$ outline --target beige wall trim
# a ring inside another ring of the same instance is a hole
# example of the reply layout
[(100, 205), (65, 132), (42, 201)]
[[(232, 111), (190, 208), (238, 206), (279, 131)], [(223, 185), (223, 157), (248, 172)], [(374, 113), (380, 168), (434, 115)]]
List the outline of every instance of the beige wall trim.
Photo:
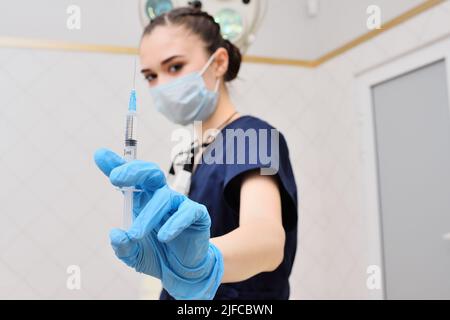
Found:
[(248, 55), (245, 55), (243, 60), (246, 62), (253, 63), (271, 64), (276, 65), (284, 65), (310, 68), (314, 67), (315, 61), (302, 60), (292, 59), (274, 58), (268, 57), (264, 57)]
[(382, 25), (382, 28), (373, 30), (347, 43), (340, 47), (333, 50), (314, 61), (314, 67), (318, 66), (362, 44), (395, 27), (432, 8), (442, 3), (447, 0), (428, 0), (423, 3), (389, 21)]
[[(337, 48), (315, 60), (304, 60), (254, 56), (248, 55), (244, 56), (244, 62), (278, 65), (284, 65), (308, 68), (314, 68), (358, 46), (399, 25), (428, 10), (442, 3), (447, 0), (426, 0), (421, 4), (412, 9), (389, 21), (384, 24), (381, 29), (371, 31)], [(40, 49), (92, 52), (104, 53), (127, 54), (138, 54), (138, 48), (129, 47), (108, 45), (84, 44), (25, 38), (11, 37), (4, 37), (0, 36), (0, 47)]]
[(129, 54), (138, 54), (138, 48), (128, 47), (107, 45), (87, 44), (73, 43), (56, 41), (33, 39), (28, 38), (6, 37), (0, 37), (0, 47), (24, 48), (39, 49), (61, 50), (68, 51), (100, 52), (101, 53)]

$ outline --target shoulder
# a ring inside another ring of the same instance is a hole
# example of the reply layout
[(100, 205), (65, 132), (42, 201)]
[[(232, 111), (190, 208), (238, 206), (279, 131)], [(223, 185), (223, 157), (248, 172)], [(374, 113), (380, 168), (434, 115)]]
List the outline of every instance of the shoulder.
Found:
[(243, 129), (258, 129), (262, 128), (269, 129), (276, 129), (272, 125), (265, 121), (257, 117), (249, 115), (244, 115), (234, 121), (227, 126), (226, 129), (240, 128)]
[(275, 152), (288, 153), (288, 148), (286, 140), (283, 134), (276, 128), (268, 122), (257, 117), (248, 115), (244, 115), (237, 119), (224, 128), (222, 132), (223, 139), (225, 140), (226, 150), (235, 149), (236, 147), (236, 142), (243, 141), (249, 142), (245, 144), (245, 149), (255, 149), (259, 150), (260, 148), (267, 149), (270, 154), (273, 148)]
[(231, 123), (223, 129), (218, 137), (216, 146), (220, 146), (223, 151), (214, 154), (222, 153), (226, 168), (228, 179), (232, 179), (238, 174), (255, 169), (261, 169), (263, 175), (272, 174), (276, 174), (281, 167), (290, 167), (289, 160), (289, 153), (286, 142), (282, 134), (273, 126), (267, 122), (259, 118), (252, 116), (242, 116)]
[(242, 116), (223, 129), (230, 129), (230, 131), (225, 130), (222, 134), (226, 141), (224, 151), (225, 168), (224, 187), (225, 197), (232, 207), (237, 208), (239, 203), (240, 191), (243, 180), (248, 177), (250, 172), (257, 176), (270, 176), (268, 177), (259, 177), (258, 181), (263, 181), (277, 182), (281, 196), (283, 209), (283, 222), (287, 229), (291, 229), (296, 224), (297, 208), (297, 189), (290, 159), (288, 147), (285, 138), (281, 132), (268, 122), (253, 116)]

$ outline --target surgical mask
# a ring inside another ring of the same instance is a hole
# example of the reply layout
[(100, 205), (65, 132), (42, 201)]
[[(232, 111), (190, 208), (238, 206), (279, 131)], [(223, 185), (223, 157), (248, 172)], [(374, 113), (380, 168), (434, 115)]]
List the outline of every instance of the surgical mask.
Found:
[(172, 81), (166, 84), (159, 85), (149, 90), (153, 98), (156, 109), (172, 122), (182, 125), (186, 125), (195, 121), (203, 121), (210, 117), (217, 107), (220, 78), (216, 82), (215, 90), (211, 91), (207, 89), (203, 78), (203, 75), (215, 58), (215, 55), (213, 54), (201, 71), (188, 74)]

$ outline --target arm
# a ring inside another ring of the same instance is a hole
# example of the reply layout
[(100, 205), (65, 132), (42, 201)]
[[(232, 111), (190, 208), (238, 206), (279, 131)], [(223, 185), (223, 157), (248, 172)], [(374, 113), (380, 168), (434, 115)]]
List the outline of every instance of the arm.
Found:
[(275, 270), (283, 260), (285, 237), (285, 233), (282, 224), (280, 194), (275, 176), (260, 176), (258, 170), (247, 174), (243, 180), (240, 193), (240, 224), (238, 228), (225, 235), (211, 239), (212, 243), (217, 246), (223, 255), (224, 263), (224, 272), (222, 283), (243, 281), (259, 273)]

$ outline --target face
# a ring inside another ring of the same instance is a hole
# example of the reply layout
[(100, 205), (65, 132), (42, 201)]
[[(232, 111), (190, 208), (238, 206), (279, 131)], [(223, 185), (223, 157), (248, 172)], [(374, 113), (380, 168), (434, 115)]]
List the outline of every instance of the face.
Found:
[[(210, 57), (209, 53), (206, 51), (204, 43), (200, 37), (190, 32), (184, 26), (178, 26), (169, 25), (165, 26), (158, 26), (150, 34), (143, 37), (140, 47), (140, 57), (142, 72), (150, 87), (164, 84), (184, 75), (201, 70), (207, 62)], [(214, 90), (217, 79), (223, 77), (228, 67), (228, 54), (225, 48), (219, 48), (216, 52), (216, 58), (203, 75), (206, 85), (209, 90)]]

